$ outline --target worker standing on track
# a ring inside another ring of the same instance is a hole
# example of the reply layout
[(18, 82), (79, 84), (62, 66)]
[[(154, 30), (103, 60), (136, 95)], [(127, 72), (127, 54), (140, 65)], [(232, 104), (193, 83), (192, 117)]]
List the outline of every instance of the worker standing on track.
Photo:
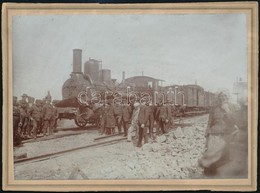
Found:
[(28, 136), (30, 138), (34, 136), (32, 136), (33, 134), (32, 135), (33, 129), (33, 123), (32, 118), (30, 114), (30, 111), (31, 109), (34, 105), (35, 98), (30, 96), (28, 96), (28, 108), (27, 112), (29, 119), (28, 117), (28, 122), (26, 130), (27, 130)]
[(114, 96), (110, 95), (108, 96), (107, 97), (107, 104), (105, 105), (104, 112), (104, 127), (106, 131), (106, 134), (111, 135), (109, 134), (113, 134), (114, 128), (115, 130), (116, 122), (116, 117), (115, 119), (116, 114), (115, 109), (113, 103), (113, 97)]
[(168, 130), (169, 124), (171, 120), (171, 110), (169, 105), (164, 104), (161, 102), (157, 108), (156, 116), (158, 121), (157, 130), (157, 134), (158, 136), (161, 132), (163, 134), (167, 132)]
[(132, 138), (134, 135), (135, 132), (135, 136), (138, 141), (138, 137), (139, 129), (138, 120), (140, 109), (140, 103), (136, 102), (133, 106), (133, 111), (131, 120), (131, 124), (128, 130), (127, 141), (130, 142), (131, 142)]
[[(115, 116), (116, 125), (118, 129), (118, 133), (121, 133), (122, 131), (122, 127), (121, 129), (122, 125), (122, 117), (123, 115), (122, 104), (121, 104), (117, 101), (112, 105), (114, 106)], [(116, 133), (115, 132), (113, 128), (112, 130), (112, 134)]]
[(106, 105), (104, 101), (102, 101), (102, 105), (100, 109), (100, 133), (102, 136), (105, 132), (106, 134), (105, 129), (105, 111)]
[(179, 111), (180, 115), (179, 123), (182, 123), (183, 121), (186, 109), (186, 104), (184, 104), (180, 107)]
[(145, 105), (141, 105), (138, 118), (139, 132), (137, 147), (142, 147), (142, 141), (144, 138), (144, 143), (147, 143), (148, 141), (148, 133), (147, 133), (149, 126), (149, 113), (150, 115), (149, 107), (148, 107)]
[(29, 113), (30, 111), (30, 117), (32, 124), (32, 129), (31, 133), (33, 138), (36, 139), (38, 131), (40, 127), (40, 122), (42, 114), (40, 104), (40, 102), (37, 98), (36, 103), (37, 104), (32, 104), (34, 105), (30, 108)]
[(29, 121), (28, 110), (29, 106), (27, 101), (27, 97), (29, 97), (25, 94), (23, 94), (22, 97), (23, 98), (19, 101), (20, 113), (21, 130), (21, 137), (23, 138), (27, 136), (28, 134), (27, 132), (26, 134), (26, 129)]
[(42, 134), (43, 132), (43, 121), (44, 123), (43, 118), (43, 102), (44, 104), (43, 100), (40, 100), (39, 98), (39, 107), (41, 110), (41, 117), (39, 123), (38, 133), (36, 134)]
[(57, 123), (59, 114), (58, 116), (58, 110), (56, 106), (55, 105), (60, 101), (54, 100), (53, 99), (52, 103), (54, 110), (54, 115), (53, 120), (54, 118), (53, 128), (53, 132), (54, 134), (57, 130)]
[(57, 126), (56, 122), (57, 123), (58, 116), (58, 112), (56, 107), (52, 105), (52, 115), (50, 119), (50, 135), (53, 135), (55, 130)]
[(122, 125), (124, 130), (124, 135), (126, 138), (128, 131), (126, 130), (130, 127), (129, 126), (131, 120), (132, 110), (130, 105), (128, 105), (127, 101), (127, 97), (123, 97), (122, 112), (122, 117), (120, 126), (121, 125)]
[(43, 107), (43, 122), (44, 120), (43, 127), (43, 136), (50, 135), (52, 128), (50, 128), (54, 125), (52, 124), (54, 111), (52, 104), (51, 106), (51, 98), (47, 96), (46, 99), (46, 103)]
[(148, 111), (149, 111), (148, 113), (149, 115), (148, 120), (149, 118), (149, 135), (150, 139), (153, 139), (153, 134), (154, 122), (155, 118), (154, 117), (155, 113), (153, 112), (155, 112), (155, 108), (153, 104), (152, 106), (152, 104), (148, 102), (149, 103), (146, 103)]

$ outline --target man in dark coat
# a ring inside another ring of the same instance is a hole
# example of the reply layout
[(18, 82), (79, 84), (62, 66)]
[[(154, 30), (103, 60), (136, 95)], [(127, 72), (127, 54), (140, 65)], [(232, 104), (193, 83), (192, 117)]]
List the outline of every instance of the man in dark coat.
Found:
[(106, 132), (106, 134), (111, 134), (111, 133), (113, 134), (116, 124), (116, 120), (115, 118), (116, 114), (115, 109), (113, 103), (113, 96), (108, 96), (107, 99), (107, 103), (104, 107), (104, 125)]
[(148, 141), (148, 136), (147, 131), (149, 127), (149, 115), (150, 113), (148, 107), (145, 105), (141, 105), (138, 118), (139, 131), (139, 135), (137, 147), (142, 147), (142, 139), (144, 139), (144, 143), (147, 143)]
[[(113, 104), (113, 105), (115, 113), (115, 117), (116, 125), (118, 129), (118, 133), (121, 133), (122, 121), (123, 112), (122, 111), (122, 104), (118, 103), (117, 103)], [(111, 132), (114, 133), (114, 131)]]
[(163, 135), (168, 129), (169, 124), (171, 120), (171, 110), (170, 106), (166, 105), (167, 104), (160, 103), (158, 107), (157, 108), (156, 116), (158, 120), (158, 124), (159, 122), (157, 129), (157, 135), (159, 135), (160, 129)]
[(41, 117), (39, 123), (40, 121), (38, 131), (37, 135), (38, 134), (42, 134), (43, 132), (43, 122), (44, 124), (43, 117), (43, 107), (45, 102), (43, 102), (43, 100), (38, 99), (39, 103), (39, 107), (41, 110)]
[(100, 133), (102, 136), (105, 132), (105, 107), (106, 105), (104, 101), (102, 101), (102, 106), (100, 108)]
[(121, 125), (123, 125), (124, 131), (124, 136), (127, 136), (128, 131), (127, 131), (129, 126), (132, 114), (132, 110), (131, 106), (127, 104), (127, 102), (126, 98), (123, 98), (122, 110), (122, 114)]
[(155, 112), (156, 110), (154, 105), (147, 103), (146, 106), (147, 104), (147, 109), (149, 112), (149, 119), (148, 117), (149, 121), (149, 136), (152, 140), (153, 136), (153, 131), (155, 116), (154, 118)]

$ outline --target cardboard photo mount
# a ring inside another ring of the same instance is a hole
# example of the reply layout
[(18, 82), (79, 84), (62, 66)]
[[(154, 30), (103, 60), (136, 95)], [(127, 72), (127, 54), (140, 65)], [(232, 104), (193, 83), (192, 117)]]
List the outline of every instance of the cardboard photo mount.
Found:
[[(128, 190), (140, 191), (144, 190), (148, 191), (171, 190), (205, 190), (246, 191), (256, 190), (257, 174), (257, 130), (258, 108), (258, 6), (257, 2), (227, 2), (225, 3), (202, 3), (168, 4), (70, 4), (39, 4), (5, 3), (2, 8), (2, 29), (3, 71), (3, 132), (2, 146), (3, 154), (2, 166), (3, 172), (2, 180), (3, 182), (2, 190), (37, 191), (130, 191)], [(247, 19), (248, 71), (248, 141), (248, 179), (188, 179), (156, 180), (59, 180), (15, 180), (14, 178), (12, 117), (12, 41), (12, 17), (18, 15), (78, 14), (122, 14), (120, 13), (137, 14), (238, 14), (246, 14)]]

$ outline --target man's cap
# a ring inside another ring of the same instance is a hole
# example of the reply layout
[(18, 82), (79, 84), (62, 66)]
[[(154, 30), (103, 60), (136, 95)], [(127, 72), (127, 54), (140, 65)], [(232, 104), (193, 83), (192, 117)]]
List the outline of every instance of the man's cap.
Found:
[(22, 97), (28, 97), (28, 95), (27, 94), (23, 94)]
[(35, 101), (35, 98), (34, 97), (28, 96), (28, 102), (31, 103)]
[(35, 101), (36, 104), (40, 104), (42, 101), (43, 100), (37, 99)]

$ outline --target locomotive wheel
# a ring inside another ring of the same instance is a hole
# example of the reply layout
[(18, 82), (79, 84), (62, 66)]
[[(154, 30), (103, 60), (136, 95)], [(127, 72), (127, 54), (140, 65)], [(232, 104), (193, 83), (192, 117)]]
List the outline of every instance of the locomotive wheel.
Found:
[(80, 120), (76, 118), (74, 120), (76, 125), (80, 127), (85, 127), (87, 123), (88, 122), (83, 119), (81, 117)]

